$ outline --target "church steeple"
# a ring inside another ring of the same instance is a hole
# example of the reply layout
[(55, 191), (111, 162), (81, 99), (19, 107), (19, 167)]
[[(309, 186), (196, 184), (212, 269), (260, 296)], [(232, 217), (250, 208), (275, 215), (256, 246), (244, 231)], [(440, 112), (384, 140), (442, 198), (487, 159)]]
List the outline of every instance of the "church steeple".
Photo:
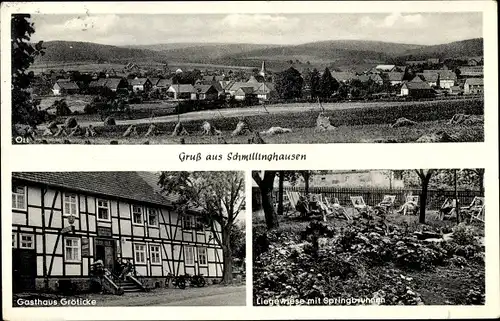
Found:
[(265, 77), (267, 72), (265, 68), (265, 63), (263, 60), (262, 64), (261, 71), (260, 69), (259, 75)]

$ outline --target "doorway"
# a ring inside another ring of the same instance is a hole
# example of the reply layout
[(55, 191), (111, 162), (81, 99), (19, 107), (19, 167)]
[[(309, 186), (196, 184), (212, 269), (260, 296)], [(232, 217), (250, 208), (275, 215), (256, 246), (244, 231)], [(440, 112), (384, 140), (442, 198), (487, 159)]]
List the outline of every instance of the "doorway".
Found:
[(110, 271), (110, 272), (114, 272), (115, 264), (115, 245), (114, 240), (110, 239), (96, 239), (95, 244), (96, 249), (95, 252), (95, 260), (102, 260), (104, 267)]
[(35, 282), (37, 270), (36, 261), (36, 251), (33, 249), (13, 249), (12, 256), (12, 278), (13, 292), (17, 293), (25, 291), (35, 291)]

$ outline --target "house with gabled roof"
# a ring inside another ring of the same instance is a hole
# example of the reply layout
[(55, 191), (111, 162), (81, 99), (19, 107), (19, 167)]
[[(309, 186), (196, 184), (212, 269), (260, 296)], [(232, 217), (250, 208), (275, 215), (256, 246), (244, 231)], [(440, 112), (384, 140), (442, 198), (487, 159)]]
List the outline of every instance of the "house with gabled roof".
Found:
[(443, 88), (448, 89), (453, 86), (454, 86), (457, 80), (457, 75), (451, 70), (437, 70), (436, 72), (438, 73), (439, 77), (439, 82), (438, 84), (440, 88)]
[(253, 98), (257, 96), (255, 92), (255, 91), (254, 87), (250, 86), (245, 86), (247, 87), (241, 86), (243, 87), (239, 87), (234, 93), (234, 98), (237, 100), (243, 101), (244, 100)]
[(214, 100), (218, 99), (219, 95), (219, 93), (216, 88), (212, 85), (203, 85), (199, 84), (201, 85), (194, 85), (195, 91), (196, 89), (197, 99), (200, 100)]
[(388, 72), (384, 74), (384, 75), (388, 83), (393, 86), (402, 84), (404, 75), (404, 72)]
[(483, 94), (484, 92), (484, 79), (482, 78), (467, 78), (464, 84), (464, 94)]
[(197, 98), (197, 91), (193, 85), (189, 84), (173, 84), (168, 88), (167, 92), (173, 99), (194, 100), (198, 99)]
[(396, 67), (396, 65), (389, 64), (383, 65), (383, 64), (381, 65), (377, 65), (375, 68), (375, 70), (382, 72), (390, 72), (395, 71)]
[(426, 70), (422, 73), (418, 73), (418, 75), (422, 76), (424, 80), (429, 86), (434, 87), (438, 86), (439, 80), (439, 73), (435, 70)]
[[(12, 263), (14, 292), (43, 291), (60, 291), (65, 287), (87, 292), (96, 282), (96, 276), (92, 273), (94, 264), (100, 262), (106, 272), (97, 282), (117, 294), (127, 291), (138, 291), (164, 285), (168, 272), (174, 275), (203, 274), (205, 278), (218, 280), (222, 277), (223, 261), (222, 250), (213, 237), (215, 232), (220, 235), (220, 225), (207, 226), (201, 211), (194, 206), (180, 212), (178, 205), (179, 197), (174, 194), (165, 196), (157, 185), (159, 173), (131, 172), (12, 172)], [(132, 273), (122, 279), (118, 277), (117, 266), (120, 261), (128, 261), (133, 266)]]
[(129, 86), (133, 89), (131, 90), (135, 92), (142, 91), (147, 92), (151, 90), (153, 86), (152, 82), (147, 78), (141, 78), (137, 77), (133, 79), (129, 79)]
[(424, 82), (404, 82), (401, 88), (401, 92), (400, 95), (403, 96), (411, 97), (416, 98), (420, 98), (433, 97), (435, 94), (434, 90), (431, 87), (428, 83)]
[(71, 94), (75, 94), (79, 93), (80, 89), (77, 83), (68, 79), (60, 79), (55, 82), (55, 83), (52, 89), (53, 95)]
[(356, 74), (353, 72), (340, 72), (332, 71), (331, 74), (333, 78), (339, 82), (341, 82), (345, 83), (357, 78)]

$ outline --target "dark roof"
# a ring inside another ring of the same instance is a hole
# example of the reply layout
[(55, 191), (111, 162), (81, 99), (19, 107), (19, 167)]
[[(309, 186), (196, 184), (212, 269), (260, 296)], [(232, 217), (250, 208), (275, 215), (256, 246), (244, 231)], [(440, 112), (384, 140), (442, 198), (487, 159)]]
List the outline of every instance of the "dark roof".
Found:
[(427, 72), (423, 71), (425, 72), (421, 74), (427, 82), (437, 82), (439, 77), (439, 75), (438, 73), (434, 71), (429, 71)]
[(469, 85), (484, 85), (484, 81), (483, 78), (468, 78), (465, 83)]
[(194, 86), (198, 93), (207, 93), (211, 88), (215, 91), (218, 91), (211, 85), (205, 85), (199, 84), (201, 85), (196, 85)]
[(183, 92), (196, 93), (196, 89), (190, 84), (173, 84), (169, 87), (169, 91), (171, 87), (175, 92)]
[(170, 87), (171, 84), (172, 86), (172, 82), (173, 82), (171, 78), (169, 79), (159, 79), (159, 80), (156, 85), (156, 87), (162, 87), (166, 88)]
[(129, 83), (133, 86), (140, 86), (145, 84), (148, 80), (148, 78), (135, 78), (137, 79), (133, 79), (129, 80)]
[(390, 81), (402, 81), (403, 77), (404, 77), (404, 73), (402, 72), (388, 72), (387, 74), (386, 72), (387, 78)]
[(332, 71), (334, 72), (331, 72), (332, 77), (336, 79), (338, 81), (348, 81), (356, 78), (356, 77), (355, 73), (351, 72), (338, 72)]
[(432, 90), (432, 88), (425, 82), (406, 82), (403, 86), (407, 86), (405, 87), (411, 90)]
[(254, 92), (254, 88), (252, 87), (241, 87), (235, 92), (246, 94), (253, 94)]
[(441, 80), (456, 80), (457, 78), (456, 74), (451, 70), (438, 70), (439, 78)]
[(112, 172), (107, 171), (103, 172), (12, 172), (12, 178), (20, 180), (49, 185), (50, 186), (67, 188), (72, 190), (86, 192), (99, 195), (131, 200), (165, 206), (171, 206), (174, 200), (170, 200), (159, 194), (157, 189), (152, 186), (152, 181), (147, 181), (137, 172)]
[(69, 90), (79, 90), (79, 88), (75, 81), (61, 80), (60, 80), (55, 83), (62, 89)]
[(109, 88), (112, 89), (116, 90), (119, 86), (122, 80), (121, 78), (108, 78), (104, 85), (104, 86)]

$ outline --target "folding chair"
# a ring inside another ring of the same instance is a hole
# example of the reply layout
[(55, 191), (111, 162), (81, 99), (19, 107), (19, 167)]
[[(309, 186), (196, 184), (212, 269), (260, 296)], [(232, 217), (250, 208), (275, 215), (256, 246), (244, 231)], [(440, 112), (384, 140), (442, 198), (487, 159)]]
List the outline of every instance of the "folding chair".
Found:
[[(415, 215), (418, 213), (419, 207), (419, 196), (415, 196), (411, 195), (413, 196), (407, 196), (405, 202), (405, 203), (401, 209), (397, 212), (403, 212), (403, 215), (406, 215), (408, 213)], [(410, 203), (411, 203), (415, 206), (412, 206), (409, 210), (407, 204)], [(403, 207), (406, 207), (404, 210)]]
[(352, 218), (347, 212), (344, 207), (341, 206), (339, 201), (338, 198), (334, 197), (332, 198), (332, 202), (333, 204), (330, 203), (327, 197), (325, 197), (325, 201), (327, 206), (338, 216), (343, 215), (348, 221), (351, 220), (352, 220)]
[(294, 211), (296, 207), (298, 200), (299, 202), (300, 195), (298, 192), (290, 191), (286, 191), (286, 197), (288, 198), (289, 204), (288, 203), (289, 207), (287, 209), (286, 213), (287, 215), (289, 211)]
[(484, 222), (485, 207), (485, 198), (483, 197), (477, 197), (476, 195), (470, 205), (465, 207), (461, 207), (461, 210), (464, 210), (469, 212), (470, 214), (471, 220), (478, 220), (482, 222)]
[(384, 195), (383, 199), (378, 205), (377, 203), (377, 207), (383, 208), (387, 213), (392, 214), (393, 214), (394, 210), (394, 205), (396, 197), (395, 195)]
[(455, 214), (456, 216), (456, 200), (451, 198), (446, 198), (439, 210), (439, 219), (443, 221), (445, 217), (450, 217), (454, 215)]
[(353, 206), (355, 210), (359, 213), (368, 210), (368, 206), (366, 205), (362, 196), (351, 196), (350, 199)]

